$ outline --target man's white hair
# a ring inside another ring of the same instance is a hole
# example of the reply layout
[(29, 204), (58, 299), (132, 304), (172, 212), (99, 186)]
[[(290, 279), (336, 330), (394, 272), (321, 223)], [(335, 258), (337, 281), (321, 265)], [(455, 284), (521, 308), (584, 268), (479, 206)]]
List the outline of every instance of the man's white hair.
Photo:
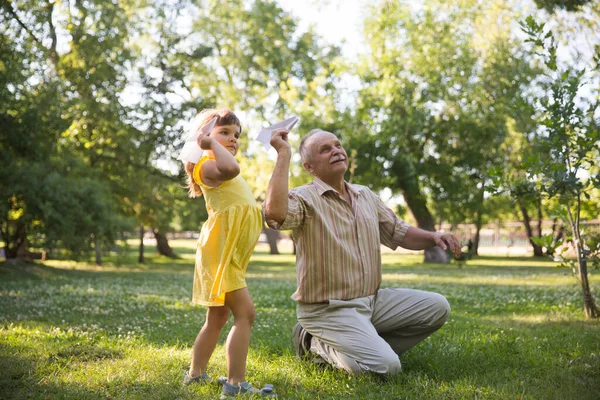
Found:
[(299, 150), (300, 155), (303, 162), (308, 162), (310, 159), (309, 154), (310, 154), (307, 149), (306, 142), (314, 135), (319, 132), (327, 132), (322, 129), (318, 128), (317, 128), (310, 131), (302, 138), (300, 143)]

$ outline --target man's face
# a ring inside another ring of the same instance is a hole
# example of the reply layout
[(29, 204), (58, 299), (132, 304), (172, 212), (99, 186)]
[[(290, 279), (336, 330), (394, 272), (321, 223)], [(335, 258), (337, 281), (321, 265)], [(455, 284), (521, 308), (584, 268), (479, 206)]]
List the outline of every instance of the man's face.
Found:
[(309, 138), (306, 144), (307, 152), (307, 158), (302, 165), (313, 175), (322, 179), (327, 180), (330, 178), (337, 178), (344, 175), (348, 167), (348, 157), (339, 140), (334, 134), (324, 131), (319, 131)]

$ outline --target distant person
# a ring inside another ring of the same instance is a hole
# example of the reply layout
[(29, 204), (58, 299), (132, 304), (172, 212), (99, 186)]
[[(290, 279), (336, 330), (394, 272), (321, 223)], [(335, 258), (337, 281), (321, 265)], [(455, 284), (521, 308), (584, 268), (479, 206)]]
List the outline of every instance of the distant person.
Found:
[(399, 246), (415, 250), (438, 246), (444, 249), (450, 248), (455, 255), (460, 254), (460, 247), (456, 238), (451, 234), (425, 231), (411, 226), (400, 219), (367, 187), (348, 183), (343, 179), (348, 166), (348, 156), (337, 137), (332, 133), (316, 129), (308, 133), (300, 142), (300, 154), (304, 168), (315, 177), (312, 183), (288, 191), (288, 180), (291, 149), (285, 129), (273, 131), (270, 143), (278, 152), (276, 164), (267, 192), (264, 209), (267, 221), (272, 228), (291, 230), (297, 251), (296, 261), (297, 289), (292, 298), (297, 301), (297, 323), (293, 329), (293, 343), (298, 357), (304, 357), (310, 354), (338, 368), (354, 373), (369, 371), (382, 374), (394, 374), (401, 371), (401, 363), (398, 355), (413, 347), (444, 325), (449, 315), (450, 307), (445, 297), (436, 293), (403, 288), (380, 288), (382, 279), (380, 244), (395, 249)]
[(246, 381), (246, 364), (251, 330), (256, 314), (245, 280), (245, 275), (249, 260), (260, 234), (262, 226), (262, 214), (250, 188), (240, 175), (240, 167), (235, 158), (239, 145), (238, 140), (241, 134), (241, 123), (230, 109), (211, 109), (200, 112), (198, 129), (204, 126), (216, 116), (217, 120), (210, 134), (201, 134), (196, 141), (205, 152), (197, 164), (188, 162), (185, 167), (191, 198), (204, 194), (209, 219), (203, 224), (197, 246), (193, 291), (193, 302), (208, 307), (205, 323), (195, 340), (190, 368), (184, 379), (184, 384), (197, 383), (204, 384), (214, 382), (207, 372), (207, 365), (231, 311), (234, 317), (234, 323), (226, 342), (228, 377), (218, 379), (223, 385), (223, 396), (235, 396), (241, 393), (253, 393), (274, 397), (272, 386), (268, 385), (261, 389), (255, 388)]

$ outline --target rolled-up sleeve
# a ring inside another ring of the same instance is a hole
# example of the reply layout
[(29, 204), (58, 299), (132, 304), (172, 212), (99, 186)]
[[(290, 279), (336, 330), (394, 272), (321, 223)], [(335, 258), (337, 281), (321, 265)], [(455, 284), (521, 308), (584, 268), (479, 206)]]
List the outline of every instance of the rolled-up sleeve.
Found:
[(377, 210), (379, 222), (380, 238), (381, 243), (393, 250), (400, 246), (410, 225), (406, 222), (398, 218), (392, 210), (388, 207), (377, 196)]
[(269, 227), (279, 230), (295, 230), (303, 225), (306, 215), (306, 205), (302, 198), (292, 191), (288, 195), (288, 205), (287, 214), (283, 223), (280, 224), (273, 220), (266, 217), (266, 222)]

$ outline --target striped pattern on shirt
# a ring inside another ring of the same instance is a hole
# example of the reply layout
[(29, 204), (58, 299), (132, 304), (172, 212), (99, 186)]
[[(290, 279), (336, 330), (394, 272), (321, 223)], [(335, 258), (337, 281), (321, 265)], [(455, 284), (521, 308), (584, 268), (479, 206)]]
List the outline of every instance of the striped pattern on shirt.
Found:
[(367, 187), (345, 183), (352, 200), (352, 206), (333, 188), (316, 177), (312, 183), (291, 190), (288, 196), (288, 213), (282, 225), (267, 219), (268, 226), (282, 230), (291, 230), (297, 249), (296, 261), (297, 289), (292, 298), (297, 301), (307, 303), (325, 302), (331, 299), (346, 300), (373, 295), (381, 285), (381, 260), (380, 243), (394, 250), (402, 242), (409, 225), (400, 219)]

